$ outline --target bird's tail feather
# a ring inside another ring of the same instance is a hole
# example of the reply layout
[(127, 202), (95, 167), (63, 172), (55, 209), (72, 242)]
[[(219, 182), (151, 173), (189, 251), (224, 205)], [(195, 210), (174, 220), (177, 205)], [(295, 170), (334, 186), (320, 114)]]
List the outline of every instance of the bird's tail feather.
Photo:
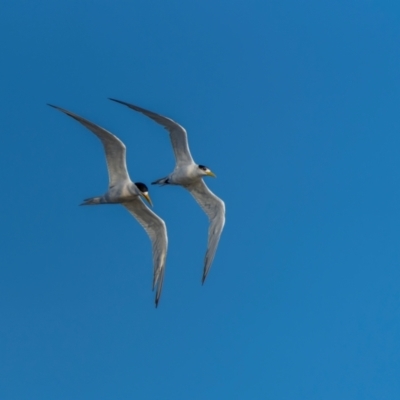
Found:
[(93, 198), (84, 199), (84, 202), (80, 204), (81, 206), (86, 205), (97, 205), (102, 203), (101, 197), (91, 197)]
[(162, 186), (168, 184), (169, 182), (169, 178), (167, 177), (163, 177), (165, 178), (161, 178), (151, 183), (153, 185), (157, 184)]

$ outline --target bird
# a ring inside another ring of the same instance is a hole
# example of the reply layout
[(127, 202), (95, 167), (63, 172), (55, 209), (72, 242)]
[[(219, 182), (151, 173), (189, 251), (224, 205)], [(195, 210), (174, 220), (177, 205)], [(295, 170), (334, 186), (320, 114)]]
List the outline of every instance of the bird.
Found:
[(155, 301), (155, 306), (157, 307), (160, 299), (164, 278), (168, 241), (166, 225), (162, 219), (146, 206), (146, 204), (140, 199), (143, 198), (151, 205), (152, 205), (147, 186), (143, 183), (139, 182), (134, 183), (130, 179), (126, 164), (126, 147), (122, 141), (112, 133), (101, 127), (69, 111), (55, 105), (49, 104), (48, 105), (60, 111), (79, 122), (97, 136), (102, 143), (104, 148), (108, 170), (109, 180), (109, 185), (108, 190), (104, 195), (85, 199), (81, 205), (122, 204), (142, 226), (150, 237), (152, 244), (153, 268), (153, 281), (152, 290), (156, 288)]
[(210, 270), (217, 248), (225, 222), (225, 203), (211, 191), (203, 181), (203, 177), (208, 176), (217, 177), (209, 168), (204, 165), (195, 163), (191, 155), (188, 143), (187, 132), (181, 125), (169, 118), (129, 103), (112, 98), (108, 99), (126, 106), (133, 110), (141, 113), (163, 126), (169, 133), (170, 138), (175, 157), (176, 165), (172, 173), (165, 177), (152, 182), (161, 186), (168, 185), (179, 185), (188, 190), (209, 218), (208, 241), (207, 251), (205, 255), (202, 279), (203, 284)]

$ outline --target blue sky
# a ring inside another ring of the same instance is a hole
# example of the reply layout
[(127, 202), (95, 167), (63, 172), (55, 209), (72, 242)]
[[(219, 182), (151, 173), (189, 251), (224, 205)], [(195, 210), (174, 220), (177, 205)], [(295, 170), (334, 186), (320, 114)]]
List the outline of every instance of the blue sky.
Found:
[[(17, 1), (0, 3), (1, 70), (0, 123), (1, 128), (0, 171), (2, 186), (0, 296), (0, 399), (344, 399), (398, 399), (400, 395), (399, 205), (400, 143), (400, 5), (389, 1), (205, 1)], [(148, 183), (172, 171), (174, 160), (167, 133), (152, 121), (106, 99), (122, 99), (169, 116), (187, 128), (194, 160), (210, 167), (219, 177), (206, 183), (227, 205), (227, 222), (212, 269), (204, 286), (200, 285), (207, 233), (207, 218), (188, 193), (176, 187), (150, 188), (155, 210), (167, 223), (170, 241), (164, 290), (158, 310), (153, 307), (150, 242), (141, 227), (121, 206), (77, 207), (84, 198), (102, 194), (108, 186), (103, 151), (96, 137), (73, 120), (46, 106), (50, 101), (108, 128), (126, 143), (131, 179)]]

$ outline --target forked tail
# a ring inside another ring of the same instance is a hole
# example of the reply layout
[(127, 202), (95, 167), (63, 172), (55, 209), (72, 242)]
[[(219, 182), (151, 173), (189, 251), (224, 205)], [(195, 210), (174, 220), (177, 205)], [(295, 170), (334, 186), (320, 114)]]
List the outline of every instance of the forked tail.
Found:
[(92, 198), (84, 199), (84, 202), (80, 204), (81, 206), (88, 205), (98, 205), (102, 203), (102, 198), (100, 197), (94, 197)]
[(153, 185), (157, 184), (162, 186), (168, 184), (169, 184), (169, 178), (167, 177), (163, 177), (165, 178), (161, 178), (151, 183)]

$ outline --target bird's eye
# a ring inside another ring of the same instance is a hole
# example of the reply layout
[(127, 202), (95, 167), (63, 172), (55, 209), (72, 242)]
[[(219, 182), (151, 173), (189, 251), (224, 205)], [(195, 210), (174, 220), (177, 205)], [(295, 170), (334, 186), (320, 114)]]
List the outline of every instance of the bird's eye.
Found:
[(204, 171), (208, 170), (206, 169), (208, 168), (202, 165), (197, 166), (202, 170)]

